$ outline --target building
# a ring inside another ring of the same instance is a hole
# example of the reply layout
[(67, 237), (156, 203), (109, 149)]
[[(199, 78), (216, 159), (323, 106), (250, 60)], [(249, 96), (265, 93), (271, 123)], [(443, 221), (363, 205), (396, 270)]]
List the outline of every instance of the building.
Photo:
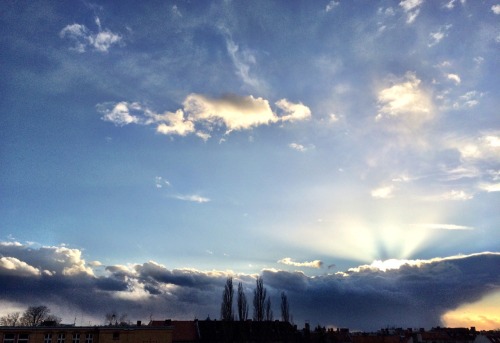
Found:
[(138, 321), (137, 325), (115, 326), (94, 326), (82, 327), (71, 325), (52, 325), (48, 326), (44, 325), (35, 327), (0, 327), (0, 343), (172, 343), (173, 335), (173, 326), (144, 326)]

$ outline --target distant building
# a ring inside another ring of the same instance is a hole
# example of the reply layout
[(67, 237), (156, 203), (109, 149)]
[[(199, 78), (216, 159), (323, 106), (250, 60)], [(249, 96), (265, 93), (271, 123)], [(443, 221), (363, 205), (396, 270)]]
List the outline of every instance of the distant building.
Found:
[(486, 332), (482, 332), (475, 337), (474, 343), (500, 343), (500, 331), (490, 331)]
[(116, 326), (95, 326), (81, 327), (70, 325), (47, 326), (45, 325), (34, 327), (0, 327), (0, 343), (172, 343), (173, 333), (173, 326), (158, 326), (154, 327), (141, 325), (138, 321), (138, 325)]

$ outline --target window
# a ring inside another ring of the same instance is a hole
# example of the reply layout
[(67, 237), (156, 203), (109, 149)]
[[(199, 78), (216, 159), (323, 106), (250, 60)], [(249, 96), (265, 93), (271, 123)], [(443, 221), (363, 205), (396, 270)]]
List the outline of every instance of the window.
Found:
[(14, 343), (15, 337), (15, 335), (13, 334), (5, 334), (4, 336), (3, 343)]
[(29, 334), (19, 334), (17, 343), (28, 343), (29, 339)]
[(116, 333), (113, 333), (113, 340), (119, 340), (119, 338), (120, 334), (118, 332), (114, 332)]
[(73, 333), (72, 338), (72, 343), (80, 343), (80, 334), (78, 333)]
[(93, 343), (93, 334), (86, 334), (86, 338), (85, 343)]
[(52, 334), (48, 333), (49, 334), (45, 334), (44, 339), (44, 343), (51, 343), (52, 341)]
[(64, 333), (60, 333), (58, 334), (57, 343), (65, 343), (65, 335)]

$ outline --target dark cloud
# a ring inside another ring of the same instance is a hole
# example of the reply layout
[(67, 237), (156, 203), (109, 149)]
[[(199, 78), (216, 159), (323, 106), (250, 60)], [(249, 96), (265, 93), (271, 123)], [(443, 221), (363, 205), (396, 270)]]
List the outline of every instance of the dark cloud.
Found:
[[(426, 327), (441, 325), (441, 315), (462, 304), (476, 301), (486, 294), (500, 287), (500, 253), (482, 253), (473, 255), (444, 258), (418, 262), (410, 261), (398, 268), (382, 270), (373, 266), (362, 266), (340, 273), (311, 277), (299, 272), (264, 270), (262, 275), (275, 309), (276, 316), (279, 317), (279, 293), (285, 290), (289, 299), (294, 320), (299, 325), (308, 320), (313, 324), (340, 326), (368, 330), (372, 330), (389, 325), (408, 327)], [(227, 272), (205, 272), (188, 269), (170, 269), (151, 261), (140, 265), (126, 266), (108, 266), (100, 273), (90, 268), (80, 256), (80, 251), (63, 247), (38, 248), (2, 243), (0, 250), (0, 302), (16, 303), (22, 306), (43, 303), (54, 309), (68, 308), (91, 317), (104, 319), (104, 314), (112, 310), (128, 314), (131, 320), (148, 318), (152, 315), (157, 318), (204, 319), (208, 314), (212, 318), (218, 318), (221, 296)], [(247, 275), (234, 275), (235, 281), (244, 283), (250, 303), (255, 282), (254, 277)], [(49, 273), (25, 273), (29, 268), (41, 270), (53, 270)], [(61, 255), (73, 257), (60, 260)]]

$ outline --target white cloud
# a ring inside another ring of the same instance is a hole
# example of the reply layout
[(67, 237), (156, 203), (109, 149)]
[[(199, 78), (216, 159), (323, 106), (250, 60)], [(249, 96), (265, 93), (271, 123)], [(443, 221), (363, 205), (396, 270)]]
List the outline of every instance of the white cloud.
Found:
[(212, 98), (199, 94), (189, 94), (183, 102), (183, 109), (179, 109), (175, 112), (167, 112), (159, 114), (135, 102), (103, 103), (96, 106), (97, 110), (103, 114), (102, 120), (111, 122), (118, 126), (132, 124), (156, 126), (156, 132), (161, 134), (185, 136), (193, 133), (205, 141), (212, 136), (208, 133), (218, 127), (226, 128), (226, 134), (236, 130), (248, 130), (258, 126), (279, 122), (293, 122), (307, 120), (312, 116), (309, 108), (301, 103), (293, 103), (285, 99), (277, 100), (276, 105), (281, 115), (274, 113), (269, 103), (266, 99), (250, 96), (226, 95), (220, 98)]
[(443, 6), (448, 9), (452, 9), (456, 6), (455, 5), (456, 0), (451, 0), (445, 5)]
[(296, 143), (291, 143), (290, 142), (289, 147), (293, 149), (301, 152), (305, 152), (307, 150), (303, 145)]
[(262, 98), (255, 98), (251, 96), (226, 95), (221, 98), (215, 99), (198, 94), (190, 94), (183, 103), (185, 112), (189, 113), (188, 119), (195, 121), (203, 121), (209, 123), (211, 126), (219, 124), (223, 124), (227, 127), (228, 131), (248, 129), (258, 126), (276, 122), (277, 118), (272, 111), (268, 101)]
[(471, 194), (463, 190), (452, 190), (448, 192), (447, 192), (436, 197), (436, 200), (455, 201), (463, 201), (473, 199), (473, 194)]
[(426, 229), (439, 230), (473, 230), (474, 228), (472, 227), (459, 225), (451, 224), (416, 224), (415, 226)]
[(484, 94), (476, 91), (470, 91), (459, 97), (457, 101), (453, 103), (453, 109), (465, 109), (474, 107), (480, 103), (479, 100)]
[(286, 99), (282, 99), (275, 103), (279, 108), (286, 113), (280, 117), (281, 121), (300, 121), (309, 119), (311, 116), (311, 112), (309, 108), (301, 103), (291, 103)]
[(110, 47), (114, 44), (116, 44), (122, 40), (122, 36), (107, 29), (103, 30), (102, 31), (100, 19), (96, 16), (95, 22), (98, 28), (98, 32), (96, 33), (91, 32), (85, 25), (75, 23), (75, 24), (68, 25), (61, 30), (59, 34), (60, 38), (67, 38), (73, 41), (75, 45), (72, 49), (81, 53), (85, 52), (87, 47), (92, 47), (97, 51), (105, 53), (109, 51)]
[(155, 118), (154, 122), (159, 123), (157, 127), (157, 132), (165, 135), (174, 134), (182, 136), (195, 132), (195, 126), (193, 122), (189, 120), (184, 120), (184, 114), (182, 110), (177, 110), (175, 113), (169, 112)]
[(399, 4), (407, 15), (407, 21), (406, 19), (407, 24), (409, 24), (413, 23), (420, 12), (420, 8), (419, 7), (423, 4), (424, 0), (404, 0), (399, 3)]
[(106, 30), (95, 34), (97, 35), (92, 35), (88, 36), (89, 44), (97, 50), (101, 52), (108, 52), (109, 48), (114, 44), (119, 42), (122, 38), (121, 36), (112, 32), (108, 30)]
[(338, 122), (340, 120), (339, 116), (333, 113), (329, 115), (329, 121), (332, 123)]
[(325, 11), (328, 12), (332, 11), (333, 9), (339, 5), (340, 5), (340, 2), (333, 0), (331, 0), (326, 6)]
[(430, 97), (420, 86), (421, 81), (417, 78), (415, 74), (411, 72), (407, 72), (405, 76), (402, 80), (398, 80), (392, 86), (382, 89), (378, 94), (379, 113), (375, 119), (380, 120), (384, 118), (399, 118), (414, 127), (418, 126), (432, 118), (433, 114), (432, 110), (433, 106)]
[(492, 10), (494, 14), (499, 15), (500, 15), (500, 4), (495, 4), (497, 5), (493, 5), (491, 8), (491, 10)]
[(459, 84), (461, 83), (461, 79), (460, 79), (459, 75), (455, 74), (449, 74), (448, 73), (447, 78), (450, 80), (454, 82), (456, 83), (454, 84)]
[(438, 44), (444, 38), (448, 36), (448, 32), (452, 25), (446, 25), (441, 27), (440, 27), (438, 31), (430, 33), (429, 36), (431, 40), (428, 46), (431, 47)]
[(2, 244), (0, 247), (0, 255), (11, 257), (2, 261), (0, 269), (4, 268), (9, 270), (18, 272), (24, 275), (38, 275), (43, 272), (46, 275), (61, 275), (70, 276), (81, 275), (94, 276), (93, 271), (82, 258), (81, 254), (81, 250), (69, 248), (63, 245), (57, 246), (43, 246), (39, 248), (32, 247), (28, 245), (6, 245)]
[(417, 8), (423, 3), (423, 0), (404, 0), (399, 3), (399, 5), (405, 10), (403, 11), (408, 12)]
[(468, 162), (487, 161), (498, 161), (500, 158), (500, 131), (486, 131), (475, 137), (449, 137), (445, 142), (449, 147), (457, 150), (460, 154), (462, 161)]
[(227, 50), (232, 61), (236, 69), (236, 73), (242, 80), (246, 84), (257, 90), (261, 90), (266, 87), (263, 82), (256, 77), (251, 74), (250, 70), (251, 66), (256, 65), (256, 58), (253, 52), (247, 49), (241, 49), (227, 34), (226, 39), (226, 44)]
[(292, 266), (297, 267), (319, 268), (322, 268), (323, 264), (323, 262), (319, 260), (316, 260), (307, 262), (296, 262), (291, 259), (292, 258), (287, 257), (277, 261), (278, 263)]
[(181, 200), (185, 201), (203, 203), (210, 202), (211, 200), (211, 199), (195, 194), (191, 195), (176, 195), (175, 198)]
[(0, 257), (0, 274), (9, 275), (9, 274), (21, 276), (32, 276), (37, 275), (35, 276), (41, 275), (40, 270), (14, 257)]
[(167, 180), (160, 176), (156, 176), (155, 179), (155, 184), (157, 188), (163, 188), (165, 186), (170, 187), (171, 185), (171, 183)]
[(489, 193), (490, 192), (500, 192), (500, 183), (481, 183), (479, 186), (480, 189), (485, 191)]
[(113, 123), (118, 126), (122, 126), (134, 123), (139, 123), (140, 119), (139, 117), (130, 113), (131, 110), (140, 110), (141, 108), (139, 104), (137, 103), (119, 102), (114, 105), (112, 109), (105, 108), (107, 107), (101, 104), (97, 106), (98, 111), (103, 113), (102, 119)]
[(371, 196), (375, 198), (387, 199), (393, 197), (394, 186), (382, 186), (384, 187), (380, 187), (371, 191)]

